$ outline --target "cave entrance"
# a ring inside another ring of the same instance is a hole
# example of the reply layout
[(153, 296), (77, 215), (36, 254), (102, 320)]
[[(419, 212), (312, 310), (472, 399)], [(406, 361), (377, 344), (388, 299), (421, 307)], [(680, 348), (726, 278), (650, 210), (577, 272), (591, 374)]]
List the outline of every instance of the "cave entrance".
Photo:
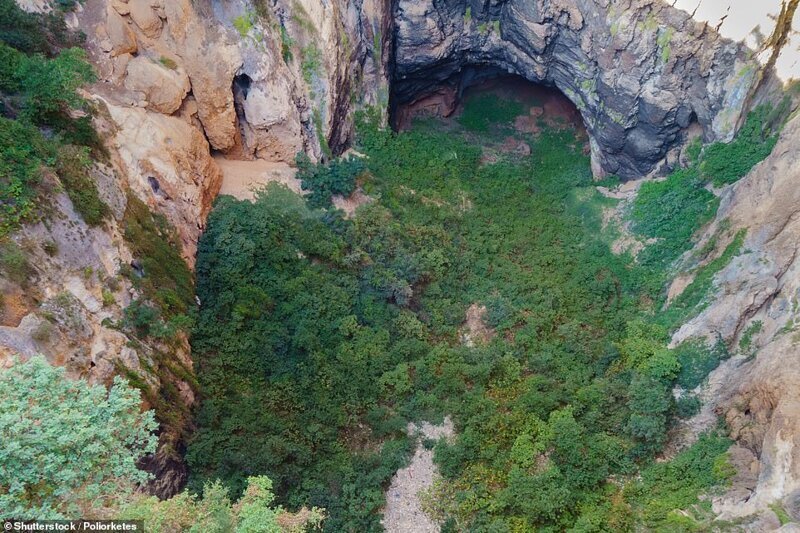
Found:
[(463, 115), (471, 100), (483, 98), (495, 98), (499, 101), (512, 102), (520, 105), (515, 107), (523, 111), (511, 119), (517, 132), (523, 134), (537, 134), (542, 127), (568, 127), (575, 130), (579, 138), (588, 138), (582, 115), (575, 105), (557, 88), (530, 81), (522, 77), (487, 67), (480, 69), (468, 69), (448, 80), (425, 88), (412, 96), (405, 92), (397, 93), (392, 108), (392, 125), (397, 130), (408, 130), (416, 118), (433, 117), (458, 120)]

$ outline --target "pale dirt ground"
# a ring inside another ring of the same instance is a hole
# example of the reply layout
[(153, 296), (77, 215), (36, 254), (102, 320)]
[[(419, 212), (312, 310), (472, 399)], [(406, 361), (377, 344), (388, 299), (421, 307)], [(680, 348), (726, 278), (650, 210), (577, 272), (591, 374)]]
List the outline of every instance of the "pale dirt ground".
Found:
[(454, 427), (451, 419), (447, 416), (441, 425), (433, 425), (425, 422), (420, 425), (410, 423), (407, 430), (410, 435), (418, 435), (416, 451), (408, 466), (397, 471), (386, 494), (386, 504), (382, 523), (387, 533), (439, 533), (440, 525), (428, 517), (422, 510), (419, 494), (432, 486), (434, 482), (439, 476), (437, 468), (433, 462), (433, 451), (425, 449), (421, 442), (421, 438), (436, 440), (443, 438), (451, 439), (454, 435)]
[(271, 182), (277, 182), (285, 185), (294, 192), (302, 194), (301, 181), (295, 178), (297, 170), (282, 162), (272, 162), (260, 159), (250, 161), (242, 160), (233, 160), (218, 156), (214, 156), (215, 161), (223, 173), (223, 180), (220, 194), (229, 195), (241, 200), (253, 200), (255, 190)]

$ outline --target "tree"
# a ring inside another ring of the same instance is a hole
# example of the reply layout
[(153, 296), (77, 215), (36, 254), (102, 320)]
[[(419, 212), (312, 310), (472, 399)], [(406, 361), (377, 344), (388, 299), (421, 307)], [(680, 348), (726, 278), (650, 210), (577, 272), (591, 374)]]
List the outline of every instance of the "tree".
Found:
[(35, 123), (52, 123), (55, 118), (73, 109), (80, 109), (85, 102), (76, 91), (83, 85), (94, 81), (95, 77), (92, 67), (86, 60), (86, 52), (78, 48), (63, 50), (56, 58), (49, 59), (39, 55), (32, 55), (20, 65), (19, 72), (22, 92), (25, 97), (24, 114)]
[(124, 506), (120, 514), (123, 519), (144, 521), (147, 530), (157, 533), (172, 533), (180, 531), (201, 532), (273, 533), (290, 532), (301, 532), (320, 525), (325, 516), (324, 510), (314, 508), (310, 510), (305, 508), (296, 513), (289, 513), (279, 506), (273, 506), (274, 498), (271, 481), (267, 476), (248, 477), (246, 490), (238, 502), (234, 504), (230, 500), (227, 489), (218, 481), (207, 483), (204, 487), (202, 498), (185, 492), (162, 502), (155, 497), (141, 497)]
[(103, 509), (113, 508), (120, 500), (128, 495), (136, 483), (144, 483), (149, 475), (137, 468), (137, 462), (146, 454), (154, 452), (157, 440), (153, 432), (157, 426), (152, 411), (141, 413), (140, 393), (117, 376), (109, 390), (100, 385), (91, 385), (82, 380), (69, 380), (64, 369), (50, 366), (43, 357), (37, 356), (25, 362), (16, 362), (11, 368), (0, 373), (0, 479), (0, 514), (2, 518), (59, 519), (102, 513)]

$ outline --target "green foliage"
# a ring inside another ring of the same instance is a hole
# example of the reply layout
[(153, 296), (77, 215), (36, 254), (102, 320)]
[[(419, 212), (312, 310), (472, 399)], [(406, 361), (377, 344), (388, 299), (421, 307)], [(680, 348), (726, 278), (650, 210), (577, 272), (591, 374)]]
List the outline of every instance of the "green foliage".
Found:
[(130, 494), (132, 484), (147, 481), (147, 474), (137, 469), (136, 464), (141, 457), (155, 450), (156, 438), (152, 433), (156, 427), (152, 412), (140, 413), (140, 395), (117, 376), (109, 391), (102, 386), (91, 386), (81, 380), (69, 380), (64, 374), (64, 369), (52, 367), (41, 357), (35, 357), (26, 362), (19, 362), (0, 373), (0, 432), (4, 436), (0, 451), (0, 510), (3, 518), (56, 519), (90, 515)]
[(59, 148), (55, 164), (55, 169), (71, 200), (76, 210), (82, 217), (87, 224), (94, 226), (99, 225), (108, 214), (110, 210), (100, 198), (95, 184), (88, 173), (92, 163), (89, 154), (89, 148), (70, 145), (65, 145)]
[(757, 320), (752, 322), (742, 334), (741, 339), (740, 337), (739, 347), (742, 352), (746, 352), (750, 349), (752, 345), (753, 337), (761, 331), (763, 326), (763, 321)]
[(679, 418), (684, 419), (690, 418), (699, 412), (701, 408), (701, 402), (699, 398), (692, 394), (685, 394), (676, 400), (676, 404), (675, 408), (676, 414)]
[(195, 307), (192, 274), (181, 255), (180, 243), (173, 229), (162, 215), (152, 213), (145, 204), (133, 194), (129, 194), (123, 221), (124, 236), (139, 268), (130, 268), (124, 271), (133, 284), (141, 293), (141, 298), (133, 302), (126, 312), (123, 324), (138, 334), (163, 339), (172, 337), (179, 331), (188, 329), (189, 321), (187, 316)]
[(176, 62), (172, 59), (168, 57), (162, 55), (159, 59), (159, 63), (165, 67), (171, 70), (176, 70), (178, 66)]
[(524, 112), (522, 104), (514, 100), (503, 99), (491, 94), (478, 94), (465, 99), (463, 104), (464, 108), (459, 118), (461, 125), (470, 131), (487, 133), (492, 126), (507, 125)]
[(711, 219), (715, 214), (719, 201), (712, 193), (706, 190), (695, 166), (675, 171), (662, 181), (650, 181), (643, 184), (633, 204), (631, 215), (635, 231), (648, 238), (659, 239), (640, 253), (640, 259), (643, 263), (665, 268), (690, 246), (692, 237), (696, 230)]
[(293, 59), (293, 55), (292, 50), (295, 45), (294, 41), (289, 34), (284, 25), (280, 25), (281, 49), (282, 57), (285, 63), (290, 63)]
[(32, 219), (37, 213), (39, 189), (41, 181), (41, 170), (46, 158), (51, 155), (51, 148), (35, 128), (21, 122), (10, 120), (0, 117), (0, 239), (21, 224)]
[(272, 491), (272, 483), (265, 475), (247, 478), (247, 487), (241, 499), (235, 503), (231, 502), (226, 488), (218, 481), (204, 485), (202, 498), (185, 491), (165, 501), (152, 497), (139, 496), (121, 508), (119, 519), (143, 521), (147, 530), (157, 533), (172, 533), (182, 531), (261, 533), (301, 532), (317, 528), (325, 518), (324, 510), (316, 508), (309, 510), (304, 508), (296, 514), (287, 513), (281, 506), (274, 506), (274, 495)]
[(255, 23), (255, 12), (248, 11), (242, 15), (235, 17), (232, 22), (235, 28), (239, 33), (242, 38), (247, 37), (250, 32), (253, 28)]
[[(401, 134), (382, 129), (378, 112), (361, 113), (356, 129), (366, 171), (352, 170), (353, 160), (315, 166), (299, 162), (303, 182), (316, 182), (307, 202), (270, 186), (253, 203), (219, 198), (197, 251), (197, 292), (202, 303), (191, 341), (203, 397), (197, 418), (198, 430), (187, 453), (194, 490), (217, 478), (239, 495), (250, 475), (267, 475), (274, 480), (278, 500), (292, 509), (310, 504), (328, 509), (328, 531), (378, 531), (385, 484), (406, 459), (411, 444), (402, 430), (409, 420), (437, 420), (449, 413), (459, 427), (454, 441), (434, 444), (435, 459), (446, 481), (427, 499), (437, 514), (468, 530), (557, 530), (611, 523), (626, 531), (642, 520), (639, 500), (623, 493), (611, 478), (627, 486), (662, 446), (675, 406), (669, 391), (682, 371), (679, 352), (665, 348), (670, 334), (642, 304), (663, 281), (661, 265), (643, 265), (612, 253), (599, 231), (603, 201), (593, 185), (588, 158), (573, 131), (544, 129), (531, 143), (531, 156), (501, 156), (493, 165), (481, 162), (482, 147), (503, 140), (520, 108), (491, 97), (472, 111), (477, 128), (429, 121)], [(324, 207), (334, 187), (346, 195), (359, 172), (359, 185), (375, 199), (349, 220)], [(473, 304), (486, 305), (490, 341), (469, 348), (461, 343), (466, 310)], [(692, 501), (708, 487), (690, 479)]]
[(674, 526), (669, 525), (675, 518), (677, 512), (690, 506), (695, 503), (699, 494), (717, 485), (724, 483), (732, 474), (726, 460), (726, 451), (732, 442), (717, 431), (702, 435), (693, 446), (680, 453), (672, 460), (668, 462), (655, 463), (643, 470), (641, 474), (641, 481), (629, 485), (625, 490), (636, 512), (641, 518), (643, 525), (650, 530), (674, 530)]
[(305, 82), (311, 86), (315, 78), (319, 77), (322, 66), (322, 54), (318, 47), (313, 42), (307, 46), (302, 48), (301, 53), (302, 60), (301, 64), (301, 68)]
[(58, 125), (63, 119), (64, 114), (71, 110), (83, 108), (84, 100), (75, 91), (80, 87), (95, 80), (94, 72), (86, 59), (86, 52), (77, 48), (71, 48), (63, 51), (53, 59), (47, 59), (39, 55), (29, 56), (19, 69), (19, 75), (21, 79), (21, 91), (24, 96), (23, 116), (39, 124)]
[(703, 179), (712, 181), (714, 185), (718, 187), (736, 181), (748, 173), (752, 167), (770, 154), (777, 141), (777, 132), (778, 128), (769, 118), (773, 107), (768, 104), (762, 104), (749, 113), (746, 121), (733, 141), (729, 143), (715, 143), (705, 147), (700, 168)]
[(704, 299), (713, 282), (714, 276), (721, 270), (730, 263), (732, 259), (740, 253), (745, 238), (746, 230), (742, 228), (734, 237), (719, 256), (701, 267), (694, 272), (694, 279), (669, 305), (668, 309), (659, 317), (659, 322), (675, 327), (696, 315), (703, 307), (705, 303)]
[[(76, 91), (82, 85), (95, 79), (83, 51), (77, 48), (66, 49), (56, 54), (55, 44), (67, 43), (70, 32), (54, 25), (57, 15), (36, 15), (22, 12), (13, 0), (0, 0), (0, 92), (3, 116), (17, 117), (16, 121), (0, 116), (0, 238), (41, 213), (41, 168), (53, 164), (55, 151), (63, 140), (98, 145), (97, 137), (91, 129), (88, 115), (77, 119), (71, 117), (72, 113), (84, 110), (85, 104)], [(35, 126), (46, 126), (57, 134), (54, 138), (45, 139)], [(61, 36), (55, 39), (51, 31)]]
[(332, 195), (340, 195), (347, 198), (355, 191), (357, 177), (364, 172), (366, 165), (360, 158), (336, 159), (324, 165), (312, 165), (305, 153), (298, 153), (296, 164), (298, 168), (297, 179), (301, 180), (303, 190), (311, 191), (307, 198), (310, 206), (314, 208), (330, 207)]
[(27, 259), (25, 254), (21, 247), (13, 241), (9, 240), (5, 241), (0, 241), (0, 273), (15, 283), (22, 285), (26, 285), (29, 277), (33, 270)]
[(723, 360), (729, 357), (727, 350), (721, 341), (712, 346), (708, 346), (704, 341), (688, 341), (675, 348), (676, 355), (681, 367), (676, 383), (685, 389), (691, 390), (697, 387), (719, 364)]

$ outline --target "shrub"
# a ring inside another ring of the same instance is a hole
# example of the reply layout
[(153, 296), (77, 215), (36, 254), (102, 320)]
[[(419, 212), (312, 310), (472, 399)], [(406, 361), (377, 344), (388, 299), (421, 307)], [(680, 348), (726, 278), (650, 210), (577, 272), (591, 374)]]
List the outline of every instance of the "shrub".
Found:
[(33, 270), (22, 248), (13, 241), (9, 240), (5, 242), (0, 242), (0, 270), (7, 278), (16, 283), (22, 285), (26, 285)]
[(745, 123), (732, 142), (728, 143), (717, 142), (706, 147), (702, 156), (702, 162), (700, 166), (702, 177), (713, 182), (716, 187), (734, 182), (747, 174), (753, 166), (768, 156), (777, 142), (777, 133), (768, 119), (772, 110), (772, 106), (768, 104), (762, 104), (749, 113)]
[(88, 225), (93, 226), (99, 225), (108, 214), (109, 210), (106, 204), (100, 199), (97, 188), (89, 173), (91, 168), (91, 161), (88, 148), (71, 145), (66, 145), (59, 148), (55, 166), (56, 171), (74, 207)]
[(85, 50), (72, 48), (63, 51), (52, 60), (36, 55), (29, 57), (20, 67), (21, 91), (25, 97), (23, 110), (25, 117), (39, 124), (56, 124), (60, 116), (72, 109), (81, 109), (85, 101), (75, 92), (80, 86), (95, 81), (95, 76), (91, 66), (87, 61)]
[(639, 256), (640, 261), (663, 268), (673, 261), (690, 246), (692, 236), (700, 227), (711, 219), (716, 211), (719, 201), (712, 193), (706, 190), (696, 168), (692, 167), (675, 171), (662, 181), (651, 181), (643, 184), (633, 204), (631, 214), (634, 230), (648, 238), (658, 239), (658, 241), (644, 249)]
[(509, 100), (501, 98), (496, 95), (484, 94), (486, 95), (476, 95), (465, 99), (462, 112), (458, 120), (467, 130), (484, 133), (489, 131), (490, 127), (498, 125), (507, 125), (524, 112), (523, 105), (514, 100)]
[(681, 344), (675, 348), (676, 356), (681, 365), (681, 369), (677, 377), (676, 383), (685, 389), (691, 390), (699, 386), (708, 375), (719, 365), (722, 360), (726, 359), (729, 355), (723, 343), (719, 342), (712, 347), (707, 346), (704, 341), (689, 341)]
[(123, 498), (131, 492), (134, 484), (146, 481), (149, 476), (136, 468), (137, 461), (155, 450), (156, 438), (152, 433), (156, 427), (152, 412), (140, 412), (140, 395), (117, 376), (111, 389), (66, 378), (64, 369), (51, 367), (42, 357), (35, 357), (26, 362), (19, 362), (0, 373), (0, 433), (4, 436), (0, 450), (0, 506), (2, 518), (35, 519), (62, 519), (95, 514), (104, 506)]
[(40, 191), (42, 159), (50, 153), (49, 147), (36, 129), (28, 125), (0, 117), (0, 239), (17, 228), (20, 224), (31, 220), (37, 212), (37, 196)]
[(312, 165), (305, 154), (299, 153), (297, 159), (298, 168), (297, 179), (301, 180), (303, 189), (312, 193), (306, 197), (310, 205), (315, 208), (330, 206), (332, 195), (350, 196), (356, 188), (356, 178), (365, 171), (366, 165), (361, 159), (352, 157), (345, 159), (334, 160), (324, 165)]

